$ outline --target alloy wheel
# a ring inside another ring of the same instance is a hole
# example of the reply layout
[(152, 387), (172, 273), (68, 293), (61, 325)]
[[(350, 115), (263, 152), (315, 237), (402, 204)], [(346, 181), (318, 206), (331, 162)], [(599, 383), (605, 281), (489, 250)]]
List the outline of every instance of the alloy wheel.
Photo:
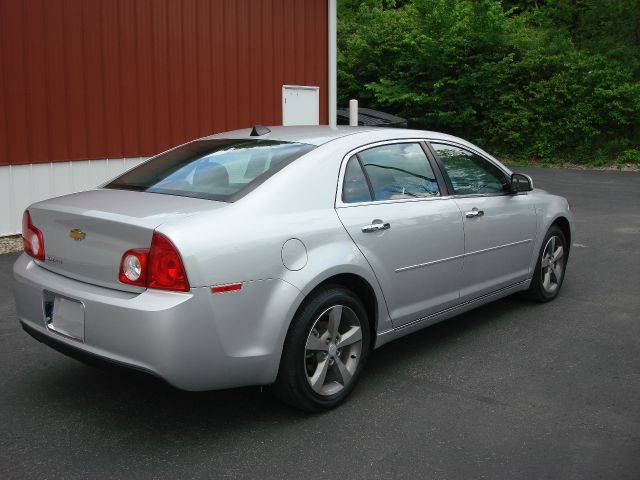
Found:
[(564, 249), (562, 240), (556, 235), (550, 237), (545, 246), (541, 260), (541, 274), (542, 286), (545, 292), (549, 294), (554, 294), (558, 289), (561, 283), (564, 267)]
[(324, 396), (334, 395), (346, 387), (351, 381), (359, 364), (362, 351), (362, 329), (360, 320), (352, 309), (344, 305), (334, 305), (322, 312), (315, 320), (306, 341), (304, 354), (305, 370), (308, 382), (315, 393)]

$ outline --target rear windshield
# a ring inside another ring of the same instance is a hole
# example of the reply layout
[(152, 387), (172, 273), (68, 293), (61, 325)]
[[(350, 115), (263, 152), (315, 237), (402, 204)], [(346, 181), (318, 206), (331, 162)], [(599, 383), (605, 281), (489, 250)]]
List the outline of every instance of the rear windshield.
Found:
[(297, 158), (312, 150), (314, 146), (306, 144), (264, 140), (202, 140), (189, 143), (162, 154), (121, 175), (109, 183), (103, 188), (132, 190), (145, 192), (167, 194), (230, 202), (240, 198)]

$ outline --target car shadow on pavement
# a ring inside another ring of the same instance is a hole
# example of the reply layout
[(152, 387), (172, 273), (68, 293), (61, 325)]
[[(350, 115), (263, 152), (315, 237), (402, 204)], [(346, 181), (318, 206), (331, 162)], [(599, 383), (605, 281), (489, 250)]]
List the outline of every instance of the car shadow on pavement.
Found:
[(388, 349), (393, 350), (392, 355), (399, 355), (403, 357), (402, 361), (408, 361), (412, 356), (422, 356), (432, 348), (447, 345), (449, 340), (464, 335), (471, 335), (474, 330), (485, 328), (491, 323), (494, 328), (496, 322), (507, 321), (524, 305), (531, 305), (531, 303), (515, 295), (488, 304), (432, 325), (394, 341), (377, 350), (375, 357)]

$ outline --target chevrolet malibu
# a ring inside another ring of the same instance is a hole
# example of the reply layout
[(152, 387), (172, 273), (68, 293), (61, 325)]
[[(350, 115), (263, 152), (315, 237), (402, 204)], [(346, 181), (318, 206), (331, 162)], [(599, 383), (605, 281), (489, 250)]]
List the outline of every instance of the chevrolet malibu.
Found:
[(555, 299), (562, 285), (571, 242), (572, 215), (567, 200), (535, 188), (529, 176), (513, 173), (485, 151), (457, 137), (426, 131), (349, 127), (257, 127), (197, 139), (160, 154), (97, 189), (34, 203), (23, 214), (24, 253), (14, 264), (16, 310), (22, 326), (33, 337), (65, 353), (100, 359), (152, 373), (178, 388), (193, 391), (268, 384), (285, 402), (308, 411), (320, 411), (339, 405), (353, 389), (372, 350), (392, 340), (501, 297), (520, 291), (540, 303)]

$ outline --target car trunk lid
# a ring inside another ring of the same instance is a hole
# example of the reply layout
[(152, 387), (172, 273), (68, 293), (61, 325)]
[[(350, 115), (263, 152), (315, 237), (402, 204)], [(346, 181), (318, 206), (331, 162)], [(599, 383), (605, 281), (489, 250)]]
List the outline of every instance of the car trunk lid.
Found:
[(143, 287), (127, 285), (120, 282), (118, 276), (121, 259), (125, 251), (136, 248), (149, 248), (153, 232), (159, 225), (202, 212), (225, 206), (223, 202), (168, 195), (120, 190), (98, 189), (56, 198), (34, 204), (29, 209), (33, 224), (42, 231), (44, 237), (45, 259), (40, 265), (52, 271), (84, 282), (125, 291), (144, 291)]

